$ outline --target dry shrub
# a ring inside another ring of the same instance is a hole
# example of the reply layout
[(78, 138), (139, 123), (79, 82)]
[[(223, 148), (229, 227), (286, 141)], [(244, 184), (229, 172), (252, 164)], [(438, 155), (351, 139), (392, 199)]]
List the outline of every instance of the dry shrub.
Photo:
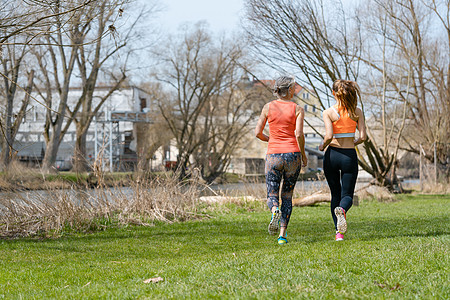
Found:
[[(449, 194), (450, 192), (450, 181), (449, 183), (447, 179), (447, 182), (440, 182), (436, 183), (432, 182), (426, 182), (422, 185), (422, 189), (421, 192), (423, 193), (436, 194)], [(416, 188), (420, 191), (420, 186), (419, 184)]]
[(39, 177), (39, 172), (36, 171), (36, 169), (29, 168), (25, 166), (21, 163), (19, 161), (13, 160), (9, 164), (5, 173), (11, 180), (19, 181), (24, 179), (25, 178), (34, 178)]
[(8, 166), (4, 173), (0, 177), (0, 187), (3, 190), (7, 190), (16, 188), (21, 187), (27, 189), (34, 189), (42, 185), (43, 177), (39, 172), (34, 169), (28, 168), (23, 165), (17, 161), (12, 161)]
[(9, 190), (13, 188), (13, 185), (6, 179), (4, 175), (0, 176), (0, 190)]
[(385, 187), (374, 185), (370, 184), (366, 186), (359, 189), (359, 190), (355, 191), (355, 193), (359, 200), (376, 200), (382, 202), (390, 202), (394, 201), (394, 197), (392, 193)]
[(73, 183), (68, 182), (63, 179), (57, 179), (51, 181), (47, 179), (45, 174), (38, 169), (32, 168), (27, 167), (21, 163), (13, 160), (8, 166), (5, 172), (1, 173), (0, 178), (0, 190), (4, 191), (8, 191), (20, 189), (28, 190), (55, 189), (70, 189)]
[(102, 184), (91, 190), (82, 190), (78, 189), (38, 191), (23, 193), (17, 192), (6, 194), (0, 200), (0, 236), (6, 237), (41, 236), (57, 236), (66, 231), (86, 232), (104, 229), (109, 226), (125, 226), (131, 224), (150, 225), (156, 220), (167, 222), (182, 221), (205, 216), (198, 212), (197, 203), (199, 196), (199, 185), (197, 179), (181, 182), (180, 183), (175, 175), (153, 180), (139, 179), (131, 188), (105, 188)]

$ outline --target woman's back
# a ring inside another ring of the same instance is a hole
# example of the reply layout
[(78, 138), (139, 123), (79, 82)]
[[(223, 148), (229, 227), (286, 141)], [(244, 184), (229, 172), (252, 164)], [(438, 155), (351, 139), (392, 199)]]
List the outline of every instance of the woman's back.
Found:
[(331, 142), (330, 141), (330, 146), (341, 148), (354, 148), (355, 133), (358, 122), (359, 117), (363, 112), (357, 107), (355, 111), (357, 118), (355, 119), (350, 117), (348, 113), (344, 108), (340, 107), (333, 106), (323, 112), (325, 116), (326, 114), (332, 123), (333, 133), (333, 138)]
[(275, 100), (269, 103), (268, 121), (269, 125), (269, 135), (270, 137), (268, 147), (268, 154), (280, 153), (299, 152), (299, 147), (295, 135), (296, 117), (296, 110), (297, 104), (290, 101)]

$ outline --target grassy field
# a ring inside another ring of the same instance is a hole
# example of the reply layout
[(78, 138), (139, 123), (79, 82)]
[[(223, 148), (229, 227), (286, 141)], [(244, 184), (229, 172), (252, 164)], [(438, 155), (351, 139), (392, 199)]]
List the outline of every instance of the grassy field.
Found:
[[(348, 215), (349, 229), (345, 242), (335, 242), (328, 204), (294, 209), (288, 233), (289, 244), (279, 247), (275, 237), (267, 235), (268, 212), (262, 209), (263, 204), (238, 206), (230, 204), (212, 213), (212, 219), (173, 224), (159, 224), (153, 227), (133, 227), (114, 229), (87, 235), (67, 236), (53, 240), (41, 240), (25, 239), (0, 241), (0, 298), (47, 299), (111, 298), (116, 299), (175, 298), (240, 298), (265, 299), (269, 298), (288, 299), (292, 298), (353, 299), (450, 299), (449, 251), (450, 247), (450, 196), (399, 196), (396, 202), (384, 203), (366, 201), (352, 208)], [(161, 277), (163, 281), (156, 283), (144, 283), (145, 279)]]

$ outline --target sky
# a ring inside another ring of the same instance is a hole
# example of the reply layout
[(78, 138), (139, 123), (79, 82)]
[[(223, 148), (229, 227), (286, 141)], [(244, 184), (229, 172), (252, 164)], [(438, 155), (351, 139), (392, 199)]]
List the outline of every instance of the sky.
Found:
[(239, 19), (243, 16), (244, 0), (159, 0), (164, 9), (160, 13), (158, 19), (163, 30), (173, 33), (184, 23), (188, 22), (193, 23), (203, 20), (207, 21), (212, 31), (216, 33), (236, 31), (239, 27)]

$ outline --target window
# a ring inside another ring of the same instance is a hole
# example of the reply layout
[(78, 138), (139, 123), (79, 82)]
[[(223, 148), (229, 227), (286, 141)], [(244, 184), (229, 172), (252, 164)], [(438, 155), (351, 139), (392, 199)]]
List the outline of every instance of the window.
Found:
[(145, 109), (147, 106), (146, 98), (141, 97), (140, 100), (140, 107), (141, 111)]
[(304, 107), (304, 111), (307, 112), (308, 111), (307, 108), (309, 106), (305, 105)]
[(316, 107), (317, 106), (313, 105), (312, 110), (312, 112), (315, 112), (316, 111)]
[(165, 160), (171, 161), (170, 160), (170, 146), (165, 146), (164, 149), (164, 154)]

